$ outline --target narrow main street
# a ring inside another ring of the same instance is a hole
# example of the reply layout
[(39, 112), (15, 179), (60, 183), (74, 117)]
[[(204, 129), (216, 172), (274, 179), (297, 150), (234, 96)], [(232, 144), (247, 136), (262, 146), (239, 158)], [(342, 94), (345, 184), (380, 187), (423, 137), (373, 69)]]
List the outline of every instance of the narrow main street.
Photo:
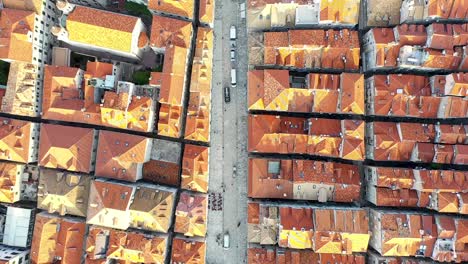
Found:
[[(246, 74), (247, 68), (247, 41), (245, 19), (240, 19), (239, 6), (240, 2), (228, 0), (216, 0), (214, 29), (215, 35), (214, 48), (212, 103), (211, 132), (210, 167), (210, 180), (209, 187), (210, 197), (217, 197), (218, 202), (222, 196), (222, 210), (211, 206), (208, 215), (207, 254), (207, 263), (212, 264), (231, 263), (235, 264), (246, 263), (247, 231), (246, 223), (247, 217), (247, 194), (247, 86)], [(229, 33), (231, 25), (235, 25), (237, 29), (236, 54), (236, 62), (233, 63), (233, 67), (237, 68), (237, 87), (231, 87), (231, 83), (230, 38)], [(228, 85), (231, 89), (231, 102), (225, 104), (223, 90)], [(223, 249), (223, 236), (228, 232), (230, 239), (230, 248)], [(235, 166), (236, 172), (232, 172)]]

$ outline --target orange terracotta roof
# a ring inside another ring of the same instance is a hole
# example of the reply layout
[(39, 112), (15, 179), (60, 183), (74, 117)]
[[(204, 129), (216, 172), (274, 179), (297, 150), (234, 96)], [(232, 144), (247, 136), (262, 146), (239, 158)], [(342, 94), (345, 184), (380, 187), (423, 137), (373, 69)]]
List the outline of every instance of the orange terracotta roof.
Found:
[(84, 6), (76, 5), (72, 12), (68, 15), (67, 20), (70, 21), (75, 21), (84, 24), (94, 25), (100, 27), (106, 28), (112, 30), (124, 31), (131, 33), (134, 29), (138, 19), (139, 18), (126, 15), (105, 11), (98, 9), (86, 7)]
[(394, 30), (396, 35), (397, 41), (400, 45), (418, 45), (423, 46), (426, 44), (427, 36), (426, 28), (422, 25), (413, 25), (404, 24), (397, 26)]
[(460, 96), (464, 97), (468, 96), (468, 73), (455, 73), (447, 75), (436, 75), (431, 78), (432, 89), (433, 89), (435, 93), (441, 96), (445, 95)]
[[(130, 54), (136, 57), (138, 49), (139, 40), (141, 35), (141, 31), (145, 31), (144, 27), (141, 27), (141, 19), (137, 17), (84, 6), (77, 5), (72, 8), (67, 13), (62, 24), (63, 28), (58, 29), (65, 30), (67, 41), (74, 43), (78, 43), (90, 47), (95, 47), (108, 50)], [(59, 9), (68, 8), (66, 7), (58, 7)]]
[[(301, 160), (278, 160), (256, 159), (249, 159), (249, 180), (248, 191), (249, 197), (256, 198), (270, 198), (289, 199), (312, 200), (321, 200), (321, 188), (326, 194), (325, 201), (329, 200), (339, 202), (351, 202), (359, 199), (360, 177), (357, 169), (355, 166), (329, 162), (325, 162)], [(272, 172), (278, 166), (279, 172)], [(315, 188), (318, 184), (319, 188)]]
[(40, 0), (2, 0), (3, 4), (4, 7), (13, 9), (22, 10), (34, 11), (38, 14), (42, 12), (43, 8), (43, 2)]
[(458, 50), (460, 53), (462, 58), (461, 62), (459, 66), (459, 70), (464, 71), (468, 70), (468, 47), (467, 49), (466, 46), (461, 49), (458, 49)]
[[(412, 160), (414, 161), (418, 161), (430, 163), (432, 162), (437, 163), (455, 163), (454, 154), (454, 145), (447, 145), (427, 143), (417, 143), (414, 148), (414, 152)], [(455, 145), (458, 146), (464, 146), (462, 145)]]
[(166, 136), (176, 138), (180, 137), (181, 132), (182, 112), (182, 107), (180, 106), (161, 103), (160, 105), (159, 118), (157, 126), (158, 131), (158, 135)]
[(250, 264), (277, 264), (276, 260), (275, 249), (257, 248), (249, 247), (248, 250), (247, 254), (248, 262)]
[[(342, 69), (355, 70), (359, 69), (359, 60), (360, 54), (359, 42), (357, 32), (345, 29), (341, 30), (290, 30), (285, 34), (279, 34), (268, 32), (264, 32), (265, 59), (263, 64), (272, 64), (302, 68), (316, 68), (320, 67), (325, 68)], [(282, 38), (277, 40), (274, 38)]]
[(158, 186), (143, 184), (138, 186), (135, 192), (132, 203), (129, 208), (130, 212), (130, 227), (138, 229), (167, 233), (172, 222), (172, 218), (176, 195), (176, 190), (174, 189)]
[(454, 44), (453, 33), (452, 25), (448, 24), (441, 24), (436, 23), (432, 24), (427, 27), (428, 35), (428, 40), (426, 44), (427, 48), (440, 49), (453, 49)]
[(206, 195), (200, 194), (191, 194), (187, 192), (182, 192), (180, 195), (179, 202), (176, 208), (175, 217), (176, 215), (175, 227), (174, 231), (178, 233), (184, 234), (186, 236), (199, 236), (203, 237), (206, 235), (207, 227), (207, 210), (208, 200)]
[(159, 12), (166, 13), (189, 18), (193, 18), (195, 0), (149, 0), (148, 4), (148, 8), (155, 11)]
[(339, 75), (335, 74), (327, 74), (309, 73), (307, 77), (308, 88), (311, 89), (321, 89), (338, 90), (340, 86), (341, 82), (341, 79)]
[(396, 40), (395, 37), (395, 33), (392, 29), (386, 28), (374, 28), (370, 30), (372, 33), (374, 37), (374, 40), (376, 44), (386, 44), (397, 41)]
[(360, 1), (356, 0), (352, 0), (344, 3), (339, 2), (321, 1), (320, 4), (320, 22), (330, 23), (357, 24), (358, 22)]
[(318, 253), (351, 254), (355, 252), (366, 252), (370, 237), (368, 218), (369, 220), (369, 212), (365, 209), (314, 209), (314, 217), (315, 229), (313, 241), (313, 250)]
[[(167, 48), (173, 45), (184, 48), (189, 48), (191, 40), (192, 32), (192, 26), (191, 22), (181, 20), (173, 18), (161, 16), (153, 15), (153, 19), (151, 31), (150, 43), (152, 47), (161, 48)], [(150, 1), (157, 2), (152, 0)]]
[[(421, 25), (404, 25), (394, 28), (396, 39), (391, 29), (385, 28), (373, 28), (366, 34), (366, 38), (369, 43), (365, 44), (366, 50), (370, 50), (365, 56), (376, 56), (371, 60), (375, 60), (375, 66), (369, 67), (401, 67), (420, 68), (449, 69), (454, 70), (458, 69), (461, 63), (461, 58), (462, 48), (457, 46), (454, 50), (454, 43), (455, 39), (451, 25), (433, 24), (426, 29)], [(462, 29), (457, 31), (456, 41), (463, 41), (464, 37)]]
[[(294, 199), (308, 200), (312, 197), (322, 202), (320, 195), (321, 190), (327, 192), (327, 200), (338, 202), (351, 202), (359, 200), (360, 180), (360, 175), (357, 166), (330, 162), (325, 162), (305, 160), (293, 160), (293, 173)], [(319, 186), (316, 191), (314, 188), (315, 184)], [(326, 191), (328, 187), (332, 192)]]
[[(80, 111), (84, 106), (84, 104), (78, 97), (74, 98), (64, 98), (63, 93), (67, 91), (77, 90), (77, 94), (82, 81), (79, 78), (81, 70), (77, 68), (73, 68), (61, 66), (52, 66), (46, 65), (44, 72), (44, 88), (42, 108), (44, 118), (49, 118), (54, 117), (54, 119), (71, 121), (74, 119), (70, 115), (75, 113), (72, 111)], [(66, 106), (67, 112), (62, 108), (58, 108), (58, 106)], [(63, 111), (67, 114), (60, 115), (59, 111)]]
[(351, 255), (331, 254), (317, 253), (307, 250), (299, 250), (286, 249), (282, 250), (277, 250), (276, 257), (278, 261), (277, 263), (337, 263), (364, 264), (365, 260), (364, 256), (358, 255), (355, 256)]
[(427, 16), (435, 18), (443, 18), (462, 19), (467, 17), (468, 5), (464, 1), (460, 0), (452, 0), (448, 2), (441, 0), (429, 0), (427, 6)]
[(420, 194), (418, 195), (417, 191), (405, 189), (395, 190), (384, 188), (377, 187), (375, 190), (376, 194), (375, 198), (372, 202), (379, 206), (386, 206), (409, 207), (418, 207), (420, 201), (419, 196), (423, 196)]
[(264, 43), (265, 47), (276, 47), (274, 46), (280, 47), (284, 47), (289, 45), (289, 33), (285, 31), (286, 32), (265, 32), (263, 33), (264, 37)]
[(5, 8), (0, 11), (0, 26), (2, 30), (0, 34), (0, 58), (8, 60), (15, 60), (27, 62), (32, 62), (33, 54), (33, 44), (32, 46), (36, 15), (33, 11), (27, 11)]
[(150, 76), (150, 80), (149, 85), (159, 87), (161, 86), (163, 74), (162, 72), (151, 72)]
[(447, 99), (447, 103), (443, 112), (440, 116), (442, 118), (461, 118), (468, 117), (468, 99), (466, 98), (452, 97), (448, 97)]
[[(307, 120), (302, 118), (282, 117), (278, 116), (260, 115), (249, 115), (249, 151), (254, 151), (270, 153), (304, 153), (327, 156), (335, 156), (355, 160), (363, 159), (364, 151), (364, 124), (362, 121), (352, 120), (343, 121), (319, 118), (312, 118)], [(342, 151), (339, 150), (343, 140), (345, 141), (345, 145)], [(308, 129), (304, 129), (304, 124), (308, 124)]]
[(375, 160), (409, 160), (415, 143), (413, 142), (401, 142), (398, 133), (396, 123), (373, 122), (374, 132), (374, 145), (373, 154)]
[(93, 170), (92, 162), (91, 158), (93, 154), (93, 148), (95, 144), (96, 131), (94, 129), (47, 124), (42, 124), (41, 128), (39, 150), (39, 164), (44, 167), (65, 169), (67, 170), (88, 173)]
[(208, 181), (209, 177), (208, 172), (209, 148), (207, 147), (186, 144), (184, 151), (182, 165), (182, 175), (181, 188), (194, 191), (207, 193), (208, 189)]
[[(393, 211), (371, 210), (371, 221), (373, 232), (373, 238), (370, 243), (382, 256), (409, 256), (428, 257), (434, 260), (448, 262), (452, 261), (459, 262), (467, 261), (468, 255), (463, 249), (467, 246), (465, 241), (467, 220), (446, 216), (435, 216), (416, 213), (400, 213)], [(453, 246), (448, 248), (443, 244), (449, 244)]]
[[(249, 72), (249, 109), (272, 110), (288, 111), (288, 104), (289, 96), (288, 94), (290, 85), (289, 82), (289, 72), (286, 70), (254, 70)], [(312, 101), (312, 97), (303, 99)], [(280, 104), (286, 100), (286, 104), (284, 105)], [(299, 106), (304, 103), (298, 102)]]
[(273, 245), (277, 243), (278, 235), (278, 229), (279, 219), (278, 208), (275, 206), (271, 206), (266, 204), (262, 204), (252, 202), (248, 203), (247, 236), (247, 241), (250, 243), (258, 243), (262, 245)]
[[(381, 211), (371, 210), (371, 228), (374, 230), (373, 235), (373, 240), (370, 241), (372, 246), (373, 241), (382, 245), (379, 247), (374, 247), (382, 256), (411, 256), (420, 255), (430, 257), (433, 249), (437, 234), (437, 230), (433, 216), (417, 214), (387, 212)], [(419, 252), (420, 245), (426, 245), (425, 250)]]
[(22, 180), (20, 176), (24, 168), (22, 165), (16, 165), (18, 164), (0, 162), (0, 202), (7, 203), (12, 203), (16, 202), (20, 200), (21, 180)]
[(96, 170), (95, 174), (100, 176), (135, 182), (137, 180), (142, 178), (142, 169), (143, 163), (149, 161), (149, 157), (151, 144), (151, 140), (145, 137), (120, 133), (105, 131), (100, 131), (96, 162)]
[(279, 207), (280, 221), (280, 225), (278, 246), (283, 247), (301, 249), (311, 249), (313, 245), (312, 238), (314, 226), (313, 217), (313, 209), (308, 208)]
[(174, 163), (165, 161), (155, 160), (151, 160), (143, 164), (143, 178), (152, 182), (164, 184), (174, 186), (179, 186), (179, 170), (180, 166), (178, 163)]
[[(48, 119), (94, 124), (146, 132), (152, 129), (152, 119), (154, 114), (152, 109), (153, 101), (150, 97), (130, 95), (126, 92), (121, 92), (105, 91), (103, 98), (95, 98), (95, 88), (88, 82), (94, 78), (105, 78), (106, 75), (113, 75), (113, 65), (108, 63), (96, 62), (87, 62), (87, 70), (83, 78), (83, 72), (81, 69), (59, 66), (45, 66), (43, 106), (43, 116)], [(104, 100), (102, 107), (98, 102), (102, 99)]]
[(101, 107), (101, 121), (103, 125), (125, 129), (129, 129), (148, 132), (152, 130), (151, 126), (153, 117), (153, 102), (152, 98), (148, 97), (132, 95), (123, 92), (119, 93), (108, 91), (106, 91), (103, 98), (103, 103)]
[[(436, 126), (424, 124), (404, 123), (393, 123), (373, 122), (374, 132), (373, 153), (374, 159), (381, 160), (398, 160), (405, 161), (409, 160), (421, 162), (450, 163), (455, 162), (454, 157), (455, 152), (453, 144), (466, 141), (466, 134), (464, 130), (458, 129), (452, 126), (440, 125)], [(462, 148), (465, 145), (456, 145)], [(436, 144), (441, 142), (449, 144)]]
[(468, 128), (464, 126), (460, 125), (440, 125), (436, 128), (438, 128), (439, 136), (438, 142), (446, 144), (462, 144), (468, 141)]
[(404, 123), (398, 123), (397, 126), (400, 136), (401, 141), (409, 140), (407, 141), (428, 142), (433, 142), (435, 138), (435, 126), (431, 124)]
[[(452, 25), (453, 33), (453, 45), (456, 46), (463, 46), (468, 44), (468, 24), (454, 24)], [(468, 6), (467, 9), (468, 11)]]
[(167, 236), (145, 234), (132, 231), (120, 231), (92, 226), (89, 231), (86, 244), (87, 262), (94, 263), (94, 261), (101, 259), (112, 259), (125, 262), (123, 263), (163, 263), (166, 257), (167, 251), (168, 240)]
[(432, 68), (439, 69), (443, 69), (456, 70), (461, 62), (461, 57), (459, 53), (455, 53), (450, 50), (446, 50), (442, 51), (433, 49), (424, 49), (424, 51), (427, 56), (425, 56), (425, 60), (421, 66), (422, 67)]
[(36, 84), (37, 81), (38, 67), (30, 63), (16, 61), (12, 61), (10, 64), (6, 91), (2, 99), (0, 100), (1, 104), (1, 112), (25, 116), (39, 116), (39, 102), (36, 94), (39, 93), (39, 88)]
[(372, 112), (378, 115), (409, 116), (424, 117), (429, 117), (433, 118), (437, 117), (439, 108), (441, 103), (441, 97), (432, 97), (431, 87), (428, 78), (423, 76), (409, 75), (375, 75), (369, 80), (374, 89), (372, 91), (375, 96)]
[(6, 93), (6, 89), (0, 89), (0, 106), (2, 104), (3, 100), (4, 97)]
[(52, 263), (58, 259), (67, 263), (79, 262), (83, 257), (82, 253), (86, 227), (85, 222), (79, 218), (63, 218), (45, 213), (41, 213), (35, 216), (34, 234), (32, 238), (31, 255), (31, 259), (33, 263)]
[(454, 145), (454, 147), (455, 155), (453, 159), (453, 164), (460, 164), (465, 165), (463, 164), (468, 164), (468, 145), (458, 145), (460, 144)]
[(140, 34), (138, 40), (138, 48), (142, 49), (146, 47), (149, 43), (149, 38), (145, 32), (140, 32)]
[(174, 238), (172, 242), (172, 250), (171, 263), (191, 263), (204, 264), (205, 262), (206, 247), (206, 243), (202, 241), (190, 240), (182, 238)]
[[(292, 164), (292, 160), (278, 160), (256, 159), (249, 159), (248, 196), (252, 198), (268, 198), (293, 199), (293, 185)], [(273, 170), (277, 168), (279, 171)]]
[(57, 213), (61, 215), (69, 214), (77, 216), (86, 217), (91, 180), (92, 178), (86, 175), (82, 175), (73, 173), (63, 172), (47, 169), (41, 169), (40, 174), (37, 197), (37, 207), (46, 210), (50, 213)]
[(36, 148), (38, 133), (38, 125), (35, 123), (6, 118), (0, 118), (0, 159), (8, 160), (25, 163), (36, 161), (34, 150)]
[(364, 114), (364, 75), (360, 74), (343, 73), (340, 78), (341, 82), (340, 89), (342, 92), (341, 97), (341, 101), (340, 108), (341, 112), (345, 113)]
[(93, 180), (91, 185), (87, 215), (87, 224), (92, 224), (126, 230), (130, 224), (130, 213), (129, 209), (135, 190), (135, 186), (126, 185), (100, 180)]
[(199, 20), (204, 23), (211, 24), (214, 22), (214, 17), (215, 1), (211, 0), (200, 0), (199, 9)]
[(199, 28), (197, 36), (197, 42), (195, 51), (194, 62), (192, 66), (192, 72), (190, 86), (190, 93), (185, 131), (185, 139), (207, 142), (209, 141), (210, 131), (211, 86), (212, 76), (213, 44), (213, 32), (211, 29)]
[[(288, 70), (254, 70), (249, 72), (249, 88), (248, 92), (249, 106), (249, 110), (266, 110), (296, 112), (306, 112), (345, 113), (364, 114), (364, 79), (362, 75), (346, 73), (339, 75), (317, 74), (309, 74), (307, 81), (309, 84), (309, 89), (297, 88), (291, 88), (289, 80), (290, 76)], [(338, 109), (338, 103), (339, 99), (342, 103)], [(331, 84), (331, 87), (326, 86)]]
[(247, 223), (250, 224), (259, 224), (260, 222), (260, 204), (258, 203), (252, 202), (248, 202), (247, 211)]
[(165, 54), (159, 99), (160, 103), (170, 104), (175, 106), (182, 106), (183, 101), (184, 97), (184, 87), (185, 75), (188, 51), (186, 48), (182, 48), (177, 46), (171, 46), (166, 50)]

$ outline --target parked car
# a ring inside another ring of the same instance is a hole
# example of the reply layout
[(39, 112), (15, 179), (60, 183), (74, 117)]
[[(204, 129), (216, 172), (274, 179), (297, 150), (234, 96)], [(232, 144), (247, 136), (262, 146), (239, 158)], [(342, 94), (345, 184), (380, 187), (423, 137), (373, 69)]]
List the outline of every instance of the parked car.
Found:
[(236, 53), (234, 49), (231, 49), (230, 54), (231, 62), (235, 62), (236, 60)]
[(230, 28), (230, 38), (231, 40), (235, 40), (237, 38), (236, 29), (236, 28), (233, 24)]
[(226, 86), (225, 88), (224, 86), (224, 101), (227, 103), (229, 103), (231, 99), (230, 96), (230, 87)]
[(229, 249), (230, 245), (230, 237), (228, 232), (227, 231), (224, 235), (223, 243), (223, 247), (225, 250)]
[(232, 87), (236, 87), (237, 82), (236, 81), (236, 69), (231, 69), (231, 85)]

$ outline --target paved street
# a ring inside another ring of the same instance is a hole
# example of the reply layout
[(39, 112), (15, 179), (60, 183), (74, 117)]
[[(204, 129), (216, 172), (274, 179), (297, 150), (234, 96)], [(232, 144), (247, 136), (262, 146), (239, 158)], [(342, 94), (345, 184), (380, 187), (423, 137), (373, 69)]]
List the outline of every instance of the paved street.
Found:
[[(207, 263), (211, 264), (234, 263), (232, 264), (246, 263), (247, 231), (246, 225), (247, 179), (247, 93), (246, 82), (247, 60), (247, 45), (245, 20), (241, 21), (239, 14), (239, 2), (230, 0), (216, 0), (216, 6), (214, 28), (215, 35), (213, 75), (211, 133), (210, 164), (210, 180), (209, 187), (210, 193), (222, 193), (223, 201), (223, 210), (217, 211), (210, 210), (208, 217), (207, 252)], [(237, 88), (231, 88), (231, 103), (224, 103), (223, 87), (230, 86), (230, 75), (231, 65), (229, 53), (230, 49), (229, 32), (231, 24), (237, 26)], [(230, 236), (230, 249), (223, 249), (223, 236), (227, 231)], [(233, 176), (233, 166), (237, 167), (237, 173)]]

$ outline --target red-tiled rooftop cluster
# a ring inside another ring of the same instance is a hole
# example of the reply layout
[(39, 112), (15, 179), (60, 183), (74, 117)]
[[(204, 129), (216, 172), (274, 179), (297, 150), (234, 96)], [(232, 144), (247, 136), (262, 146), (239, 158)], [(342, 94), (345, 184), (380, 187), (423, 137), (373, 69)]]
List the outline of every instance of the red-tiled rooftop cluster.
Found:
[(248, 257), (248, 264), (291, 264), (314, 263), (337, 263), (358, 264), (362, 264), (366, 263), (366, 256), (357, 254), (353, 255), (330, 254), (320, 253), (316, 253), (306, 250), (302, 250), (286, 249), (278, 247), (262, 247), (250, 246), (247, 253)]
[(327, 26), (333, 26), (350, 27), (358, 24), (359, 18), (360, 0), (337, 1), (319, 0), (315, 1), (305, 0), (250, 0), (246, 2), (247, 8), (247, 27), (251, 30), (265, 30), (273, 28), (294, 27)]
[(290, 30), (286, 32), (264, 32), (264, 58), (263, 65), (270, 65), (283, 66), (295, 68), (315, 68), (344, 70), (359, 70), (360, 47), (358, 35), (357, 31), (347, 30), (348, 29), (338, 30), (324, 30), (318, 29), (316, 30)]
[(127, 262), (146, 263), (163, 263), (166, 257), (167, 252), (166, 250), (168, 241), (168, 237), (165, 235), (151, 235), (133, 231), (122, 231), (92, 226), (86, 239), (86, 263), (95, 263), (95, 261), (101, 261), (105, 262), (106, 259), (113, 259)]
[(364, 79), (362, 74), (345, 73), (339, 74), (322, 74), (310, 73), (301, 78), (293, 78), (287, 70), (252, 70), (248, 72), (248, 110), (284, 111), (291, 112), (302, 112), (335, 113), (364, 114)]
[(413, 117), (426, 118), (463, 118), (468, 117), (468, 74), (464, 73), (454, 73), (447, 75), (436, 75), (429, 78), (424, 76), (395, 74), (385, 75), (374, 75), (366, 80), (368, 91), (368, 114), (372, 115)]
[(467, 19), (468, 15), (468, 4), (463, 0), (428, 0), (424, 1), (410, 0), (404, 0), (401, 4), (401, 16), (400, 23), (409, 22), (418, 22), (430, 20), (434, 19), (437, 20), (459, 20)]
[[(350, 255), (359, 252), (366, 252), (370, 236), (368, 220), (368, 210), (360, 208), (323, 208), (309, 207), (260, 204), (252, 202), (248, 206), (248, 232), (249, 242), (271, 245), (275, 245), (277, 240), (279, 247), (297, 249), (311, 249), (317, 253), (339, 254)], [(257, 239), (257, 237), (263, 238), (266, 234), (270, 234), (270, 239)], [(279, 225), (275, 225), (276, 221)]]
[(210, 29), (199, 28), (198, 30), (194, 61), (192, 68), (192, 72), (190, 86), (190, 90), (188, 110), (186, 121), (185, 134), (185, 138), (191, 140), (195, 140), (204, 142), (208, 142), (210, 138), (211, 96), (211, 92), (213, 49), (213, 31)]
[(414, 123), (374, 122), (368, 124), (367, 132), (370, 138), (368, 148), (367, 156), (372, 159), (382, 161), (409, 161), (431, 163), (466, 164), (468, 160), (467, 156), (468, 152), (468, 147), (467, 142), (468, 136), (466, 127), (461, 125), (436, 124), (438, 125)]
[(396, 211), (386, 211), (375, 209), (370, 209), (370, 226), (372, 234), (370, 245), (379, 253), (383, 256), (413, 256), (430, 258), (436, 261), (449, 262), (453, 261), (459, 263), (468, 261), (467, 241), (468, 231), (468, 220), (449, 216), (402, 212)]
[(315, 200), (321, 202), (333, 201), (336, 202), (351, 202), (359, 200), (360, 194), (360, 175), (357, 166), (332, 162), (326, 162), (306, 160), (249, 159), (249, 175), (248, 196), (252, 198), (270, 198), (304, 200)]
[(468, 188), (468, 172), (464, 171), (415, 169), (388, 167), (368, 167), (365, 169), (367, 181), (367, 199), (374, 204), (380, 206), (409, 207), (420, 207), (427, 208), (444, 213), (451, 213), (468, 214), (468, 194), (466, 191)]
[(458, 70), (464, 70), (468, 69), (466, 63), (467, 54), (466, 47), (468, 39), (468, 24), (455, 25), (447, 24), (432, 24), (426, 27), (423, 25), (408, 25), (404, 24), (393, 28), (374, 28), (365, 34), (363, 40), (363, 54), (364, 66), (367, 70), (383, 68), (386, 69), (394, 69), (399, 67), (406, 68), (431, 70), (429, 69)]
[(463, 0), (428, 0), (424, 1), (416, 0), (390, 0), (386, 1), (366, 0), (366, 7), (363, 11), (360, 23), (363, 27), (371, 27), (380, 26), (385, 27), (398, 25), (400, 23), (410, 23), (408, 24), (435, 22), (447, 22), (451, 23), (456, 22), (461, 22), (467, 19), (468, 15), (468, 4)]
[(364, 160), (364, 122), (359, 120), (344, 120), (317, 118), (301, 118), (267, 115), (249, 115), (248, 123), (249, 127), (249, 136), (248, 151), (262, 153), (279, 153), (286, 154), (291, 153), (338, 157), (351, 160)]
[[(138, 131), (149, 132), (153, 130), (153, 99), (147, 96), (136, 95), (133, 91), (126, 91), (117, 89), (113, 90), (107, 90), (100, 95), (102, 88), (97, 83), (104, 83), (107, 77), (114, 76), (114, 65), (109, 63), (87, 61), (86, 71), (76, 68), (52, 65), (47, 65), (44, 70), (44, 80), (42, 110), (44, 118), (56, 120), (114, 127)], [(112, 86), (110, 88), (114, 89), (115, 82), (111, 82)]]

